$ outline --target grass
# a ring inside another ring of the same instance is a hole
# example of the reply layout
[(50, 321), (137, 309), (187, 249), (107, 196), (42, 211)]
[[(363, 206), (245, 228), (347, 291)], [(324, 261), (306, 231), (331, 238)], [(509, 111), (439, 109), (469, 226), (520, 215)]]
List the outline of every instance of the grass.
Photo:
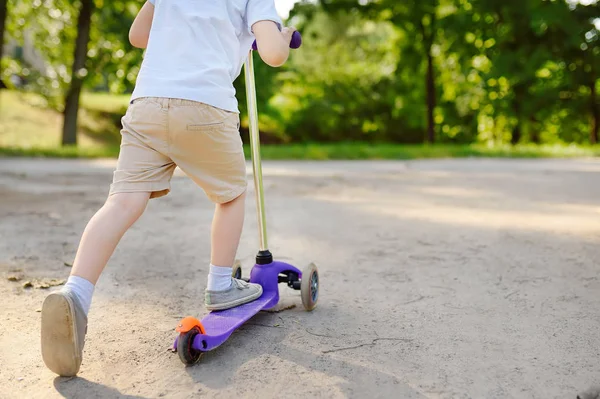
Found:
[[(0, 94), (0, 156), (18, 156), (80, 158), (117, 157), (120, 137), (118, 126), (120, 118), (126, 109), (129, 95), (117, 96), (105, 94), (85, 93), (82, 97), (79, 136), (79, 147), (60, 147), (62, 115), (54, 111), (44, 108), (42, 99), (36, 95), (3, 90)], [(600, 146), (554, 145), (527, 145), (490, 147), (476, 144), (470, 145), (416, 145), (349, 143), (337, 143), (329, 144), (313, 143), (311, 144), (263, 145), (261, 151), (263, 159), (282, 160), (351, 160), (374, 159), (404, 160), (430, 158), (479, 157), (525, 158), (537, 158), (600, 157)], [(249, 159), (250, 149), (246, 146), (244, 151)]]
[(81, 106), (85, 109), (108, 113), (122, 114), (127, 108), (130, 97), (130, 95), (116, 95), (105, 93), (84, 93), (82, 96)]
[(0, 146), (0, 157), (34, 157), (57, 158), (115, 158), (118, 156), (119, 146), (76, 147), (72, 146), (59, 147), (4, 147)]
[(50, 155), (54, 153), (58, 156), (65, 154), (101, 154), (110, 155), (114, 147), (118, 147), (120, 138), (118, 124), (120, 117), (126, 109), (129, 96), (114, 96), (86, 93), (82, 96), (81, 111), (79, 115), (79, 131), (78, 137), (81, 151), (61, 148), (62, 114), (46, 108), (44, 100), (35, 94), (3, 90), (0, 93), (0, 152), (4, 154), (11, 153), (23, 153), (32, 155), (38, 152)]
[[(421, 145), (372, 144), (362, 143), (343, 143), (339, 144), (304, 144), (282, 145), (261, 145), (261, 155), (264, 160), (374, 160), (400, 160), (446, 158), (483, 157), (506, 158), (575, 158), (600, 157), (600, 147), (562, 146), (530, 146), (524, 145), (513, 147), (496, 147), (490, 148), (479, 145), (437, 145), (433, 146)], [(118, 156), (119, 147), (115, 145), (101, 145), (92, 147), (83, 146), (75, 147), (10, 147), (0, 146), (0, 156), (56, 157), (61, 158), (113, 158)], [(250, 148), (245, 145), (246, 158), (250, 158)]]
[[(544, 145), (540, 146), (532, 145), (504, 146), (490, 147), (476, 144), (466, 145), (411, 145), (389, 144), (349, 143), (319, 144), (297, 144), (278, 146), (261, 146), (262, 157), (266, 159), (301, 159), (324, 160), (351, 160), (374, 159), (401, 160), (437, 158), (484, 157), (509, 158), (541, 158), (594, 157), (600, 156), (600, 146), (592, 147), (557, 145)], [(245, 153), (249, 157), (249, 148)]]

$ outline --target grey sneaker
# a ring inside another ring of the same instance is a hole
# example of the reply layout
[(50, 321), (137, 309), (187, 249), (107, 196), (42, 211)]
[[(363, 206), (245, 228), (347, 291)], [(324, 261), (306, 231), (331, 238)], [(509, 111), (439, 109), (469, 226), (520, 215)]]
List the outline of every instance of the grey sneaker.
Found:
[(82, 355), (87, 327), (87, 318), (78, 299), (73, 293), (59, 291), (48, 295), (44, 301), (41, 314), (41, 343), (42, 355), (44, 362), (49, 369), (58, 375), (68, 377), (77, 375), (82, 361)]
[(232, 284), (229, 290), (223, 291), (212, 291), (206, 290), (205, 295), (205, 302), (207, 310), (224, 310), (239, 306), (253, 301), (257, 299), (261, 296), (263, 291), (262, 286), (258, 284), (248, 283), (242, 280), (232, 278)]

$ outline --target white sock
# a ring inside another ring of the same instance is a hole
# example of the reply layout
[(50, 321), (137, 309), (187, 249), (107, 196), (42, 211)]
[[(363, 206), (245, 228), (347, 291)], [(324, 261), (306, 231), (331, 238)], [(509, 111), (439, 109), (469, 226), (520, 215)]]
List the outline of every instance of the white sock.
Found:
[(212, 291), (224, 291), (228, 290), (231, 286), (232, 271), (232, 267), (223, 267), (215, 266), (211, 264), (209, 273), (208, 278), (207, 290)]
[(63, 290), (69, 291), (76, 295), (80, 302), (86, 315), (88, 314), (91, 304), (93, 294), (95, 287), (91, 282), (83, 278), (76, 276), (70, 276), (67, 281), (67, 282), (63, 288)]

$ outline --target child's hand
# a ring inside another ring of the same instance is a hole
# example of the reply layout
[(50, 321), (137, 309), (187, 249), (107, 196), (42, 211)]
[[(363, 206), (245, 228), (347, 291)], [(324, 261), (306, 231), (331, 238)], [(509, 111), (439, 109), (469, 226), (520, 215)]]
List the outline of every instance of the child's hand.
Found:
[(286, 43), (291, 43), (294, 32), (296, 32), (297, 29), (294, 27), (284, 27), (281, 32), (281, 33), (283, 36)]

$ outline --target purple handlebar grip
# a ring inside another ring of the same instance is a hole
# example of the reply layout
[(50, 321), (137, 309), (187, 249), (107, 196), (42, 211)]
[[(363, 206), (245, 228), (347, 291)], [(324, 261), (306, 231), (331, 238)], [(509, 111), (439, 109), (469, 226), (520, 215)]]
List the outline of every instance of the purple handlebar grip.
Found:
[(297, 49), (301, 47), (302, 43), (302, 37), (300, 33), (301, 32), (295, 31), (293, 34), (290, 44), (290, 48), (293, 49)]
[[(293, 34), (290, 44), (290, 48), (293, 49), (297, 49), (301, 47), (302, 43), (302, 38), (301, 34), (297, 31), (296, 30)], [(258, 50), (256, 40), (255, 40), (252, 45), (252, 50), (257, 51)]]

